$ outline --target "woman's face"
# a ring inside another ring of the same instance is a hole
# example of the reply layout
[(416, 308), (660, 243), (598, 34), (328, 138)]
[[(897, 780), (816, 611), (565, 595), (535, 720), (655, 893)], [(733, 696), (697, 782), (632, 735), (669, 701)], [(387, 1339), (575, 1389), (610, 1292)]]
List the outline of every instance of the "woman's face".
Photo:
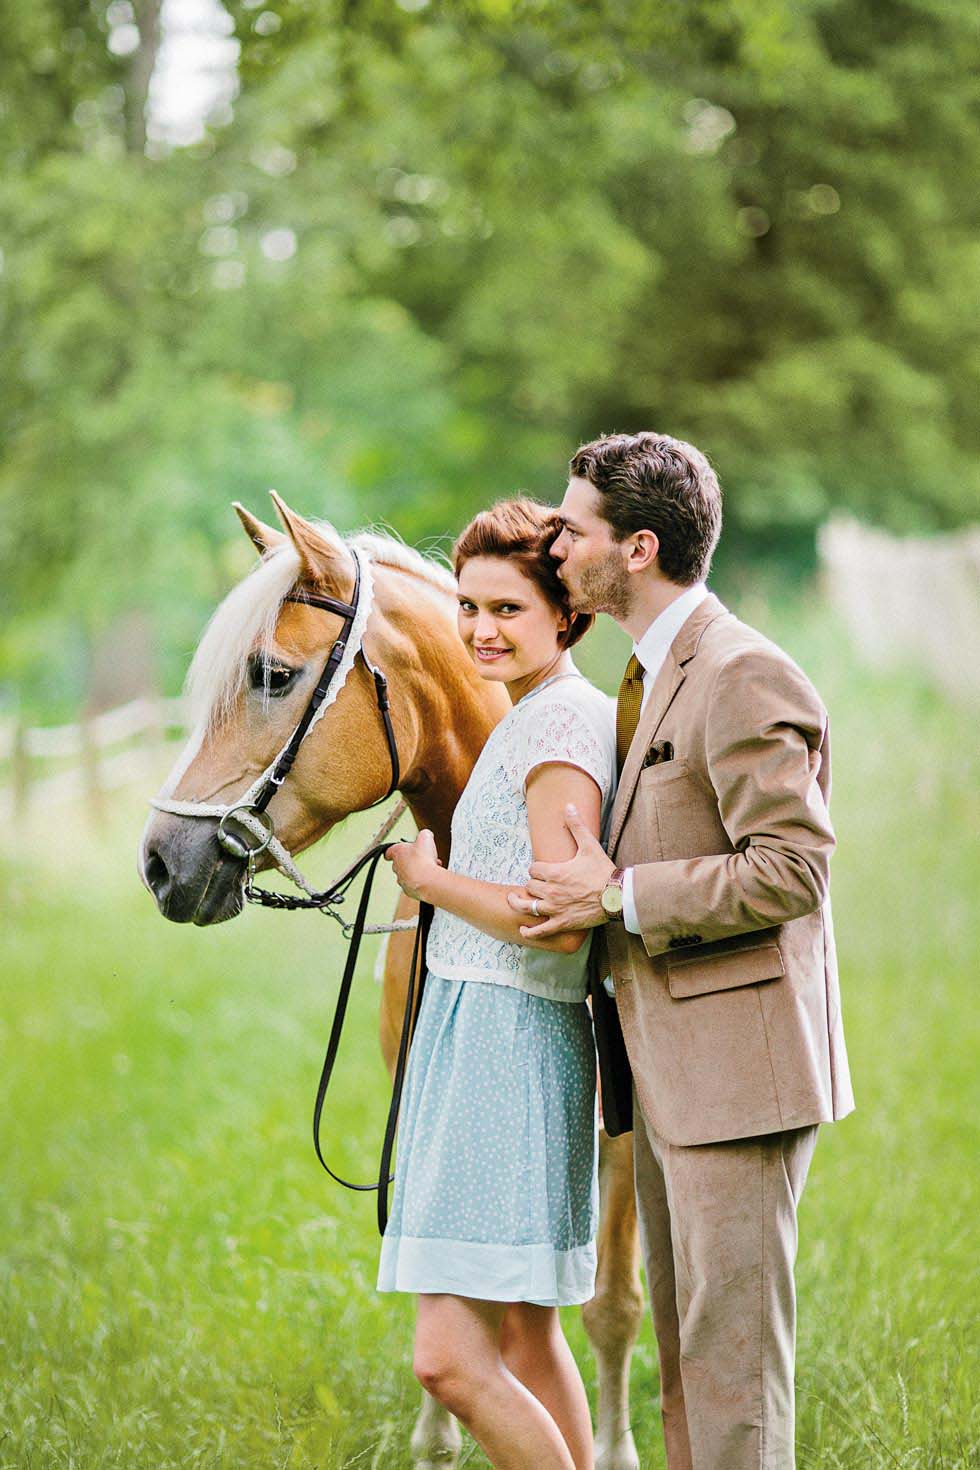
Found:
[(472, 557), (461, 566), (458, 581), (458, 631), (482, 678), (507, 683), (533, 683), (533, 676), (547, 670), (561, 654), (558, 637), (567, 626), (567, 618), (549, 602), (537, 585), (513, 563), (501, 557)]

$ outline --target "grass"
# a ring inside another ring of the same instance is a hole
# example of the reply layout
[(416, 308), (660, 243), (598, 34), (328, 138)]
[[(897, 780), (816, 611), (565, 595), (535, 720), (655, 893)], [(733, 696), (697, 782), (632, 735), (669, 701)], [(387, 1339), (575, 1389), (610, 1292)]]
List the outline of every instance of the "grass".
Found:
[[(142, 816), (134, 797), (92, 844), (77, 813), (52, 837), (35, 828), (33, 853), (2, 856), (4, 1010), (0, 1036), (0, 1093), (4, 1121), (0, 1220), (0, 1467), (146, 1470), (332, 1470), (405, 1466), (418, 1393), (410, 1370), (411, 1302), (374, 1293), (377, 1248), (371, 1200), (342, 1192), (318, 1171), (308, 1135), (312, 1098), (342, 955), (339, 932), (318, 916), (254, 912), (211, 932), (165, 926), (135, 879), (132, 856)], [(811, 670), (832, 708), (835, 742), (835, 904), (847, 1027), (859, 1112), (822, 1136), (801, 1210), (798, 1442), (801, 1467), (910, 1467), (943, 1470), (980, 1464), (977, 1362), (976, 988), (980, 939), (980, 762), (973, 719), (944, 705), (910, 675), (873, 678), (856, 668), (825, 616), (803, 605), (790, 616), (753, 611)], [(345, 1051), (324, 1131), (335, 1166), (370, 1178), (383, 1125), (387, 1089), (375, 1039), (377, 994), (367, 945)], [(634, 1423), (643, 1466), (662, 1468), (653, 1337), (646, 1325), (633, 1364)], [(371, 828), (360, 818), (308, 862), (324, 878)], [(620, 667), (619, 644), (608, 638), (582, 657), (595, 668)], [(593, 1369), (577, 1315), (565, 1321), (591, 1390)], [(471, 1470), (486, 1463), (468, 1440), (463, 1455)]]

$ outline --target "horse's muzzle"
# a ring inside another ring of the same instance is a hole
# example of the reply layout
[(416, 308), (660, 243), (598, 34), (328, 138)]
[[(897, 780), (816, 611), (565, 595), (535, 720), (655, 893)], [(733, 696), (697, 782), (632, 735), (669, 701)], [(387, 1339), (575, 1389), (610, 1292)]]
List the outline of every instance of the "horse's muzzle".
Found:
[(217, 840), (217, 821), (209, 818), (184, 818), (158, 813), (149, 822), (141, 844), (139, 866), (142, 880), (153, 896), (162, 915), (172, 922), (207, 926), (236, 917), (244, 905), (243, 883), (246, 864), (227, 853)]

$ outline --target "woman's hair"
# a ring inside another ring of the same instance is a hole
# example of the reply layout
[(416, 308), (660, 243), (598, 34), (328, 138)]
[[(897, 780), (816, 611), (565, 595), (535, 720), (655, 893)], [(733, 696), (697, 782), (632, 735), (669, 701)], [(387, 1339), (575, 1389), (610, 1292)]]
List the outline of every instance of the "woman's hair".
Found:
[(453, 548), (454, 571), (457, 579), (465, 562), (475, 557), (497, 557), (508, 560), (536, 585), (550, 604), (568, 619), (568, 628), (558, 634), (561, 647), (570, 648), (582, 638), (594, 621), (593, 613), (575, 613), (570, 609), (567, 590), (557, 575), (557, 562), (550, 555), (550, 547), (561, 531), (561, 521), (555, 511), (525, 496), (499, 502), (489, 509), (479, 513), (462, 531)]

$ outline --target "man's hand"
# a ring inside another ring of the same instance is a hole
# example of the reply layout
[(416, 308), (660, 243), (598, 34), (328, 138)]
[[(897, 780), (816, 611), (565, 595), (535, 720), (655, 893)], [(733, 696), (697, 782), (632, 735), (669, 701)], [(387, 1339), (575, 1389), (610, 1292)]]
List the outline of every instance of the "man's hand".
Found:
[(535, 923), (520, 928), (521, 937), (535, 939), (598, 926), (607, 920), (599, 899), (615, 868), (598, 841), (579, 816), (576, 807), (569, 805), (565, 810), (566, 824), (574, 839), (578, 850), (574, 858), (562, 863), (535, 862), (530, 866), (528, 883), (522, 891), (508, 893), (508, 903), (516, 912), (535, 915)]
[(408, 897), (422, 901), (423, 895), (422, 890), (432, 875), (442, 864), (438, 856), (433, 833), (427, 829), (422, 829), (413, 843), (402, 842), (392, 845), (384, 854), (385, 860), (391, 862), (396, 878), (402, 890)]

